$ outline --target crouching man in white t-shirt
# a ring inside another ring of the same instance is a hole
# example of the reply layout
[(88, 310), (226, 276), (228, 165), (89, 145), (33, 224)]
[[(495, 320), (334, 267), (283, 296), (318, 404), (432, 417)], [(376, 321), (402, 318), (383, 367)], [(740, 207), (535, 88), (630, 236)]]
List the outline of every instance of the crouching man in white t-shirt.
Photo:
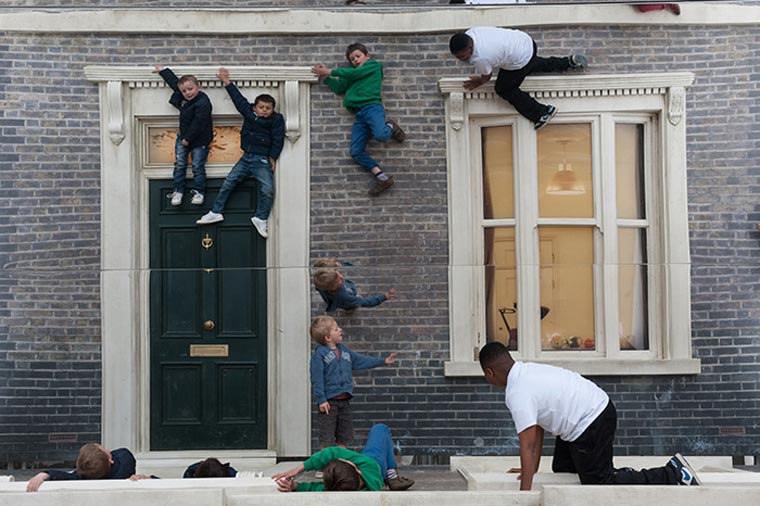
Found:
[(700, 481), (685, 459), (678, 452), (665, 466), (637, 471), (630, 468), (614, 469), (613, 464), (613, 443), (617, 421), (616, 410), (608, 395), (592, 382), (573, 371), (549, 365), (514, 361), (505, 346), (497, 342), (490, 342), (480, 350), (479, 360), (487, 382), (496, 387), (505, 389), (505, 403), (511, 414), (519, 436), (521, 469), (513, 471), (520, 472), (520, 490), (530, 490), (540, 462), (544, 431), (554, 434), (556, 439), (552, 468), (553, 472), (577, 473), (582, 484), (668, 484), (699, 485)]
[(519, 30), (494, 27), (474, 27), (465, 32), (456, 33), (449, 39), (450, 51), (457, 59), (469, 62), (480, 75), (472, 77), (465, 82), (464, 87), (468, 90), (474, 89), (488, 82), (495, 71), (498, 72), (495, 88), (496, 93), (515, 107), (521, 115), (534, 122), (535, 129), (540, 129), (553, 118), (557, 111), (556, 107), (539, 103), (519, 87), (527, 75), (537, 72), (559, 72), (574, 68), (585, 68), (588, 62), (584, 56), (576, 54), (565, 57), (538, 57), (536, 44), (528, 34)]

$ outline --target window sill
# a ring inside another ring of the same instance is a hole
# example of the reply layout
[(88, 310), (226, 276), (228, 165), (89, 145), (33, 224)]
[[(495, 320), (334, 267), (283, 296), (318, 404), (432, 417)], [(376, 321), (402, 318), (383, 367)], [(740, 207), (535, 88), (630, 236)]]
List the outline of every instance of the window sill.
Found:
[[(537, 359), (530, 362), (543, 363), (569, 369), (587, 376), (676, 375), (694, 375), (700, 373), (701, 363), (700, 359), (648, 360), (602, 359)], [(470, 362), (446, 362), (444, 366), (444, 373), (446, 377), (482, 377), (483, 373), (478, 362)]]

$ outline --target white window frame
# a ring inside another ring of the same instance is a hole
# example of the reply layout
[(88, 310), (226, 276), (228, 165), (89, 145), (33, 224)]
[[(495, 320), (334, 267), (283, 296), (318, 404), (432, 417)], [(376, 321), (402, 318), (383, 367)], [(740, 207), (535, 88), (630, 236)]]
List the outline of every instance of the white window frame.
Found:
[[(442, 78), (438, 85), (445, 99), (448, 174), (450, 359), (445, 365), (446, 376), (481, 376), (476, 354), (485, 343), (485, 294), (483, 226), (516, 226), (517, 289), (520, 300), (518, 311), (521, 336), (539, 336), (540, 330), (539, 311), (539, 267), (523, 260), (538, 257), (537, 225), (595, 225), (595, 292), (617, 294), (617, 226), (650, 226), (647, 243), (649, 296), (649, 349), (644, 351), (620, 351), (617, 324), (617, 297), (595, 296), (597, 350), (585, 352), (541, 351), (538, 339), (521, 339), (517, 359), (556, 364), (588, 375), (673, 374), (698, 374), (701, 362), (691, 356), (690, 293), (690, 268), (686, 174), (685, 91), (695, 76), (691, 73), (625, 75), (530, 76), (521, 87), (541, 101), (555, 104), (560, 112), (553, 122), (592, 122), (592, 151), (595, 197), (615, 192), (615, 123), (643, 123), (645, 148), (646, 192), (646, 220), (616, 220), (615, 213), (603, 213), (601, 198), (594, 199), (595, 218), (562, 220), (538, 218), (538, 197), (536, 136), (533, 125), (493, 92), (493, 82), (471, 92), (463, 90), (463, 78)], [(512, 124), (516, 195), (514, 219), (482, 220), (482, 170), (480, 130), (483, 126)]]

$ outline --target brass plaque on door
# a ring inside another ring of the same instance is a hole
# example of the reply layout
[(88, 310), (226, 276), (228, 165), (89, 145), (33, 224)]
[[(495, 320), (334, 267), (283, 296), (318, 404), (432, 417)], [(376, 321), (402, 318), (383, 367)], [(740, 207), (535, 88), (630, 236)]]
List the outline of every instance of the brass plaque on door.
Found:
[(214, 344), (210, 345), (190, 344), (190, 357), (229, 357), (229, 344)]

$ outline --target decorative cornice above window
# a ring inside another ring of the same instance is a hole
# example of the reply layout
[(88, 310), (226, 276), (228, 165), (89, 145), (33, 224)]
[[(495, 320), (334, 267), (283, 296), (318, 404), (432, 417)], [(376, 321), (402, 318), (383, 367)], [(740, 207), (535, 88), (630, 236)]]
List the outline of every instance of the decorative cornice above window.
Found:
[[(240, 88), (263, 88), (282, 89), (281, 107), (286, 119), (286, 136), (292, 142), (296, 142), (301, 135), (302, 124), (301, 117), (304, 113), (301, 109), (301, 104), (299, 86), (303, 83), (309, 84), (318, 82), (318, 77), (312, 73), (309, 67), (247, 66), (232, 66), (227, 68), (234, 84)], [(123, 140), (124, 118), (123, 102), (124, 98), (124, 85), (130, 89), (158, 88), (166, 86), (161, 76), (153, 72), (149, 66), (85, 66), (84, 72), (88, 81), (104, 83), (106, 91), (106, 107), (110, 110), (108, 128), (110, 139), (117, 145)], [(222, 88), (223, 84), (217, 76), (218, 67), (206, 66), (179, 66), (170, 68), (178, 75), (191, 74), (195, 76), (204, 88)]]
[[(579, 75), (553, 75), (531, 76), (525, 79), (520, 88), (537, 99), (568, 98), (585, 98), (654, 95), (666, 95), (668, 99), (668, 120), (675, 125), (683, 118), (684, 100), (684, 89), (691, 85), (694, 79), (694, 74), (690, 72), (671, 73), (600, 75), (587, 74)], [(464, 118), (464, 100), (488, 100), (499, 99), (494, 92), (494, 79), (473, 91), (466, 91), (463, 86), (467, 78), (443, 78), (438, 81), (439, 90), (447, 98), (449, 121), (454, 130), (460, 129)]]
[[(664, 94), (669, 87), (687, 87), (694, 81), (694, 74), (690, 72), (675, 73), (627, 74), (599, 75), (591, 74), (574, 75), (570, 74), (532, 76), (527, 77), (520, 88), (524, 91), (528, 92), (537, 97), (566, 97), (653, 94)], [(444, 78), (439, 80), (439, 89), (444, 94), (459, 92), (463, 92), (467, 98), (487, 98), (479, 95), (494, 95), (493, 83), (495, 79), (472, 92), (465, 91), (462, 86), (467, 78)]]

